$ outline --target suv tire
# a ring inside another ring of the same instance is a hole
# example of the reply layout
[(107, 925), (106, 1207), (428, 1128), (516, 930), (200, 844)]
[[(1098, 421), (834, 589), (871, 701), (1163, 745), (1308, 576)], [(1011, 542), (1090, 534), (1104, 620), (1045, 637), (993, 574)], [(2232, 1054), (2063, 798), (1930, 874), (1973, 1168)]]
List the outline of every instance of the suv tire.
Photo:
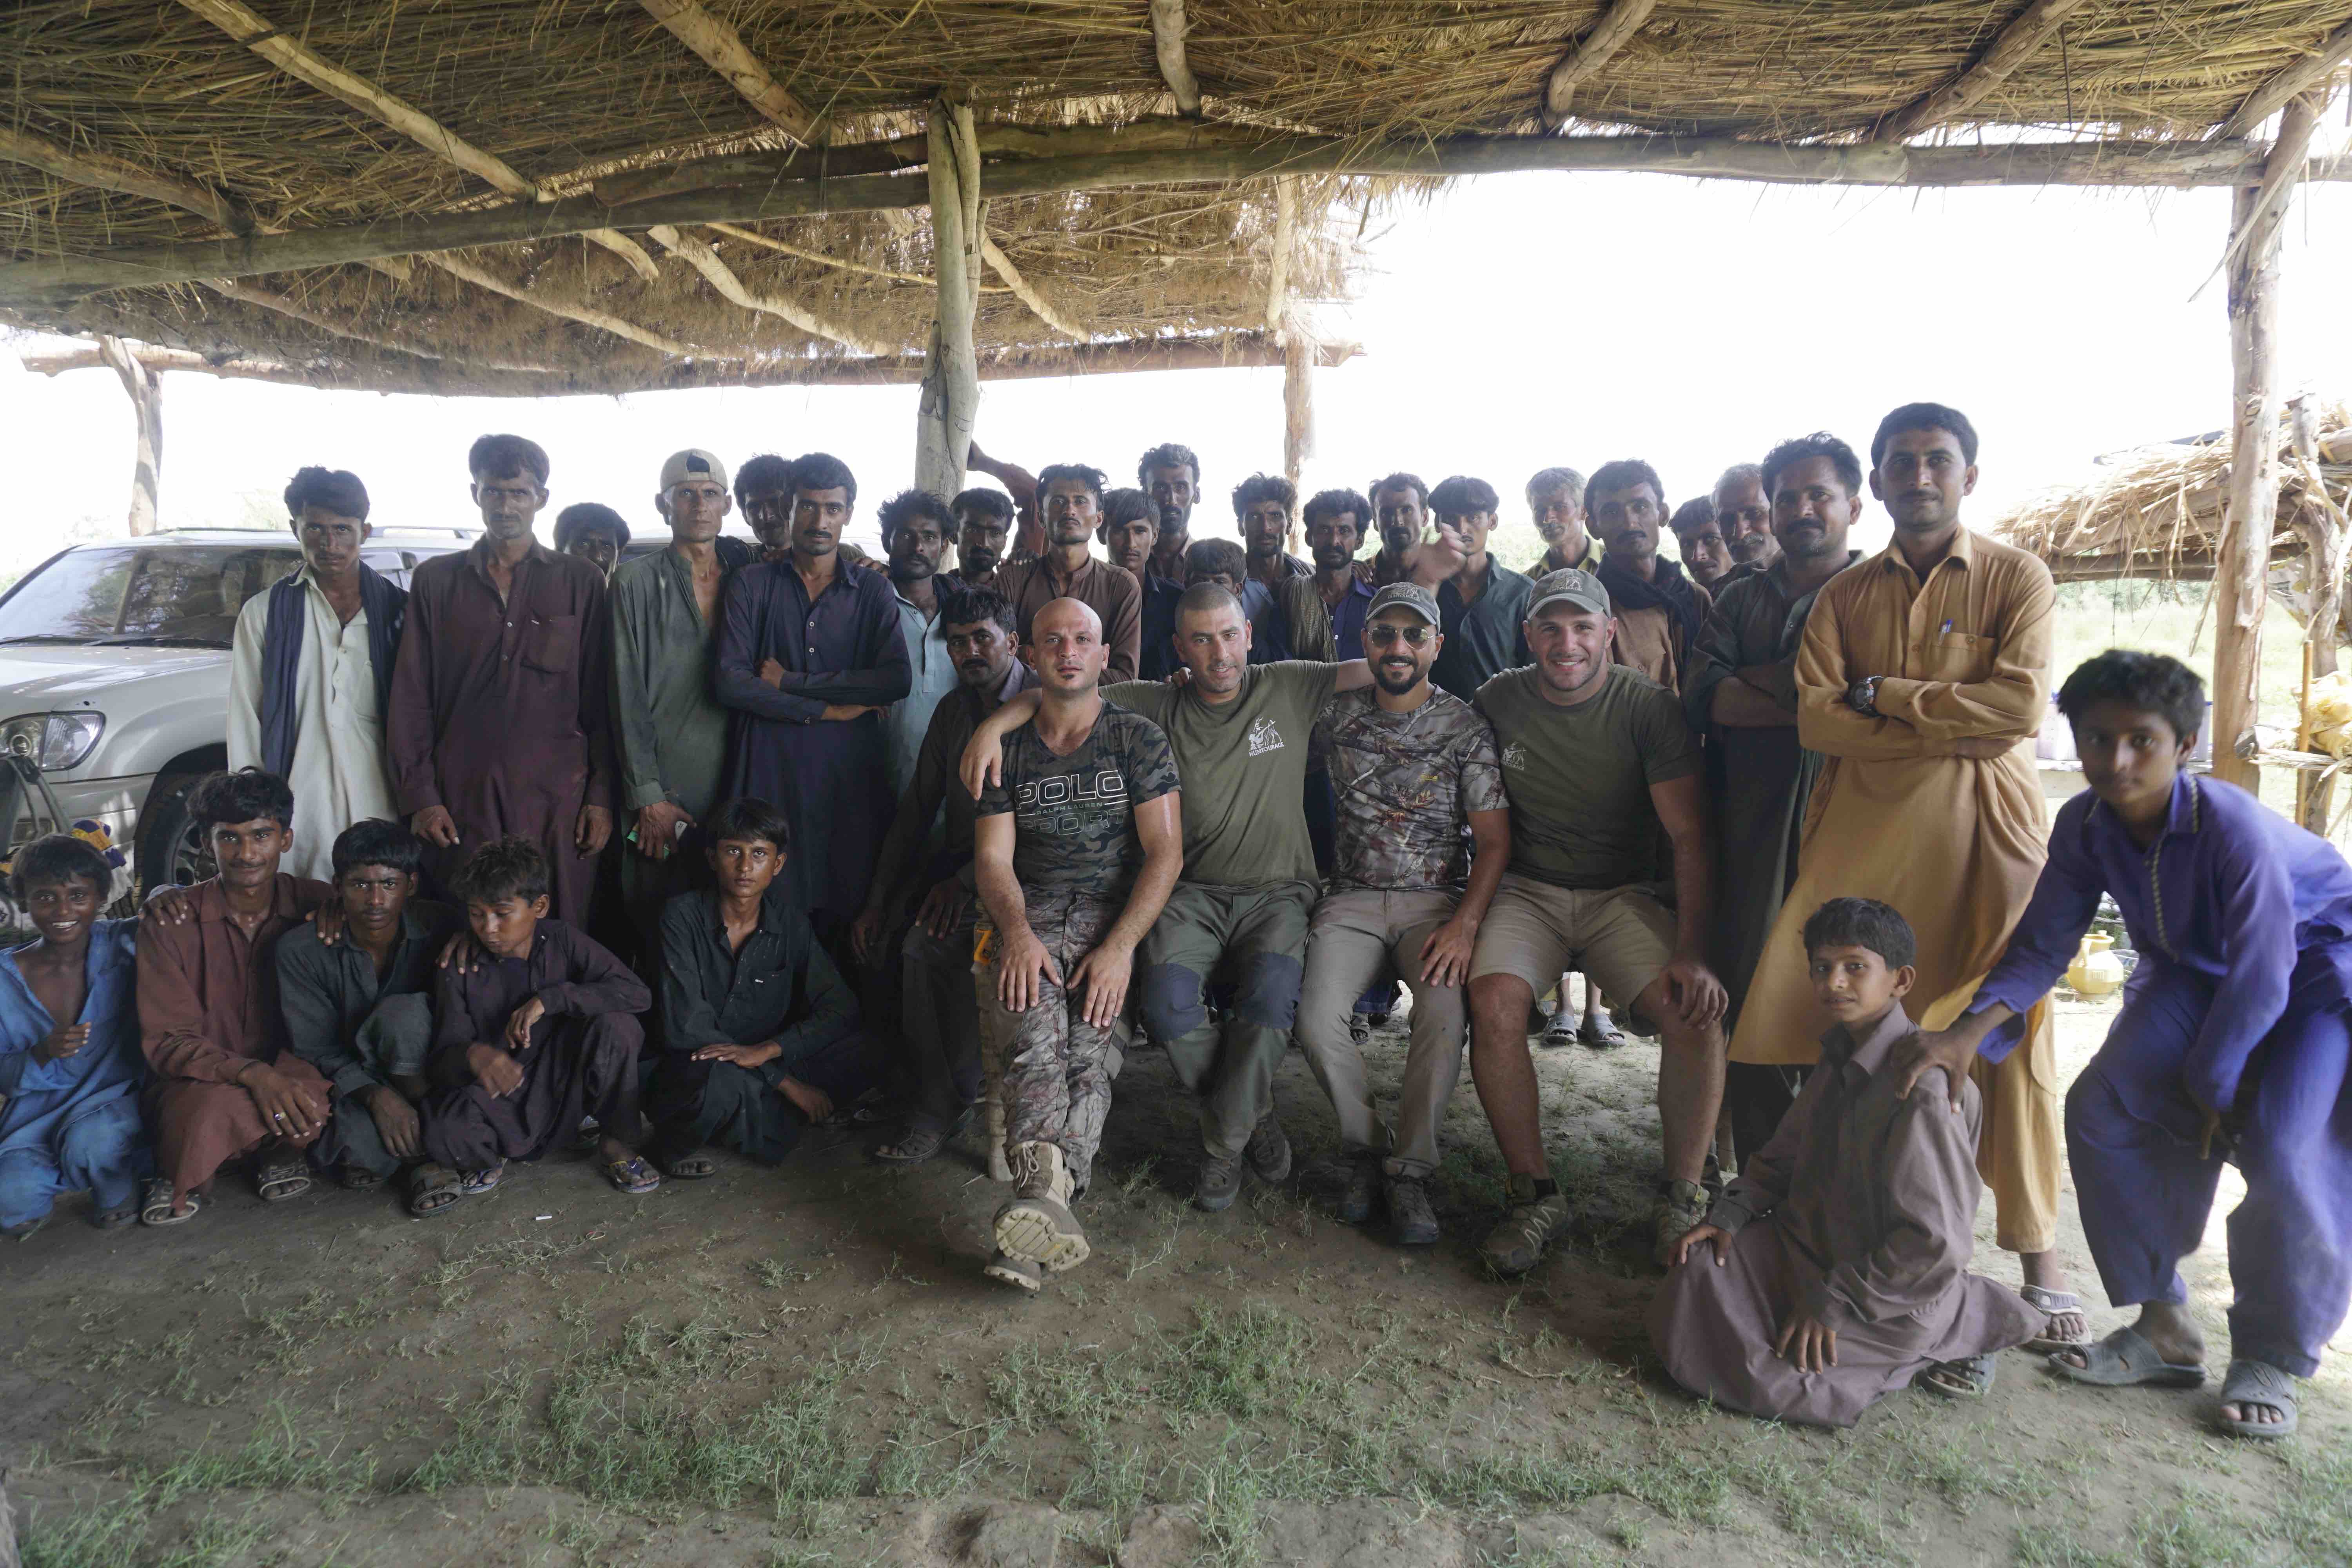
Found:
[(213, 875), (216, 868), (208, 851), (195, 835), (187, 799), (207, 773), (171, 773), (159, 776), (141, 814), (137, 836), (136, 867), (139, 901), (142, 902), (161, 887), (189, 884)]

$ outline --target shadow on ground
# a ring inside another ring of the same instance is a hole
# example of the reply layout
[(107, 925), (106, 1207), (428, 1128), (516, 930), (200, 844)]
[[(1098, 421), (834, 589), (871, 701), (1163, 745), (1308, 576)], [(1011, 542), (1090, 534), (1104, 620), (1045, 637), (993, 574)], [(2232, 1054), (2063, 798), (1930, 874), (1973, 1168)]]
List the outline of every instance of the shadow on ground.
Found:
[[(65, 1223), (9, 1251), (0, 1350), (0, 1446), (34, 1568), (234, 1565), (817, 1563), (1494, 1565), (1606, 1562), (2020, 1563), (2159, 1567), (2352, 1561), (2344, 1360), (2333, 1356), (2306, 1399), (2302, 1438), (2272, 1450), (2221, 1439), (2206, 1394), (2074, 1390), (2012, 1352), (1981, 1407), (1897, 1395), (1850, 1434), (1783, 1429), (1696, 1405), (1665, 1383), (1645, 1344), (1647, 1208), (1656, 1172), (1653, 1047), (1542, 1054), (1548, 1140), (1581, 1224), (1561, 1252), (1514, 1287), (1485, 1276), (1472, 1248), (1498, 1205), (1501, 1173), (1468, 1084), (1456, 1099), (1436, 1192), (1445, 1240), (1411, 1254), (1329, 1219), (1337, 1138), (1318, 1090), (1294, 1053), (1276, 1090), (1304, 1159), (1286, 1187), (1254, 1185), (1222, 1216), (1189, 1208), (1192, 1114), (1157, 1052), (1130, 1059), (1084, 1217), (1096, 1258), (1028, 1300), (981, 1278), (994, 1188), (969, 1143), (914, 1172), (870, 1169), (853, 1142), (812, 1146), (779, 1173), (728, 1163), (717, 1178), (626, 1199), (582, 1164), (548, 1163), (440, 1219), (409, 1221), (389, 1196), (322, 1190), (266, 1212), (238, 1178), (188, 1227), (107, 1237)], [(2190, 1281), (2219, 1367), (2227, 1352), (2219, 1223)], [(2061, 1050), (2071, 1076), (2113, 1016), (2080, 1003), (2062, 1007)], [(1375, 1081), (1393, 1090), (1403, 1037), (1384, 1029), (1372, 1047)], [(1980, 1226), (1979, 1269), (2014, 1283), (2014, 1261), (1991, 1250), (1990, 1200)], [(2092, 1286), (2069, 1198), (2067, 1255)]]

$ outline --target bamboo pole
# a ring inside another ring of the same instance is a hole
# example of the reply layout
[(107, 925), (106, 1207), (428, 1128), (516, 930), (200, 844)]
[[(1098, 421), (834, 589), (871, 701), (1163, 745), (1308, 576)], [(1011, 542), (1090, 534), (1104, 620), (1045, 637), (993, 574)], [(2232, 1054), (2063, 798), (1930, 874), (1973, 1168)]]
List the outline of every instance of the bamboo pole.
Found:
[(1989, 95), (2057, 34), (2069, 15), (2082, 6), (2086, 0), (2035, 0), (2000, 30), (1990, 44), (1956, 77), (1885, 117), (1874, 134), (1874, 141), (1901, 142), (1965, 111)]
[(155, 532), (159, 516), (162, 435), (161, 379), (123, 340), (111, 336), (100, 337), (97, 347), (102, 361), (114, 370), (131, 403), (136, 423), (133, 486), (127, 521), (130, 535), (142, 536)]
[[(2244, 184), (2261, 176), (2263, 151), (2239, 143), (2009, 143), (1986, 146), (1803, 145), (1633, 135), (1577, 137), (1501, 136), (1370, 143), (1289, 136), (1257, 144), (1129, 154), (1108, 153), (1003, 159), (988, 164), (990, 192), (1003, 197), (1153, 184), (1223, 184), (1276, 174), (1354, 173), (1440, 178), (1517, 171), (1648, 172), (1778, 183), (1918, 187), (2062, 184), (2179, 187)], [(50, 310), (97, 291), (292, 270), (480, 246), (542, 240), (617, 224), (683, 226), (866, 211), (900, 211), (928, 204), (928, 181), (909, 174), (874, 174), (835, 178), (780, 179), (686, 191), (613, 206), (591, 195), (454, 213), (417, 214), (277, 235), (111, 250), (77, 258), (0, 263), (0, 308)], [(1023, 138), (1033, 144), (1104, 147), (1116, 142), (1113, 134), (1083, 128), (1065, 137), (1031, 130)], [(2302, 178), (2352, 182), (2352, 155), (2311, 161)]]
[(2234, 200), (2228, 300), (2232, 372), (2231, 452), (2214, 593), (2216, 628), (2212, 681), (2213, 776), (2251, 790), (2259, 787), (2259, 771), (2251, 755), (2258, 710), (2262, 617), (2265, 604), (2269, 544), (2275, 522), (2279, 479), (2278, 448), (2279, 409), (2275, 384), (2276, 291), (2281, 225), (2317, 117), (2317, 102), (2307, 97), (2294, 100), (2285, 110), (2260, 184), (2239, 188)]
[(982, 215), (980, 154), (971, 106), (942, 96), (933, 100), (926, 127), (930, 144), (927, 180), (938, 300), (919, 406), (915, 471), (916, 486), (943, 499), (961, 489), (979, 402), (979, 374), (974, 342)]

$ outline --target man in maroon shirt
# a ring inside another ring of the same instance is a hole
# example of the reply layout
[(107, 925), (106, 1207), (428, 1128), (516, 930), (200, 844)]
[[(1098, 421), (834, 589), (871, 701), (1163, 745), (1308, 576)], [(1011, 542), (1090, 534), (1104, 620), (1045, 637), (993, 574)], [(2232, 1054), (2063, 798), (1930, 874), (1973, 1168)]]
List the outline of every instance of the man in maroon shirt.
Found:
[(159, 898), (142, 915), (137, 951), (138, 1000), (142, 1048), (153, 1075), (145, 1095), (145, 1112), (155, 1136), (158, 1173), (144, 1194), (141, 1216), (147, 1225), (175, 1224), (194, 1216), (220, 1166), (247, 1154), (258, 1155), (257, 1180), (263, 1199), (274, 1202), (300, 1195), (311, 1184), (303, 1152), (326, 1125), (331, 1110), (329, 1083), (311, 1064), (282, 1049), (284, 1031), (278, 998), (275, 945), (279, 936), (336, 894), (330, 885), (282, 874), (278, 866), (290, 841), (292, 792), (278, 776), (250, 768), (207, 777), (191, 794), (188, 805), (220, 868), (215, 878)]
[(434, 558), (417, 567), (390, 699), (386, 742), (397, 804), (428, 847), (428, 869), (445, 889), (474, 851), (499, 837), (520, 836), (539, 844), (551, 867), (555, 913), (579, 926), (587, 922), (596, 861), (611, 835), (614, 766), (609, 668), (610, 626), (604, 575), (585, 560), (556, 553), (535, 542), (531, 523), (547, 500), (548, 458), (539, 445), (519, 437), (497, 434), (476, 441), (468, 458), (485, 535), (467, 552)]

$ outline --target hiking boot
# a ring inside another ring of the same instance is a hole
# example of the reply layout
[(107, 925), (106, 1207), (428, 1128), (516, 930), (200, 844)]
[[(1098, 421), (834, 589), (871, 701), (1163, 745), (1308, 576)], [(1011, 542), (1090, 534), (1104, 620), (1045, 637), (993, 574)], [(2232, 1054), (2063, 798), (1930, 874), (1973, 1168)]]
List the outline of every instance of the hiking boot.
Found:
[(1241, 1184), (1243, 1158), (1239, 1153), (1221, 1152), (1203, 1154), (1193, 1201), (1198, 1208), (1207, 1212), (1221, 1212), (1230, 1207), (1235, 1200)]
[(1345, 1224), (1361, 1224), (1370, 1218), (1379, 1192), (1381, 1177), (1381, 1166), (1378, 1157), (1369, 1152), (1360, 1152), (1350, 1156), (1348, 1173), (1337, 1207), (1337, 1217)]
[(1673, 1246), (1680, 1237), (1705, 1221), (1710, 1205), (1706, 1190), (1700, 1183), (1687, 1180), (1671, 1181), (1655, 1214), (1654, 1259), (1662, 1268), (1669, 1264)]
[(1492, 1271), (1507, 1278), (1524, 1274), (1538, 1263), (1550, 1243), (1565, 1231), (1571, 1216), (1565, 1197), (1558, 1194), (1538, 1198), (1533, 1177), (1514, 1173), (1507, 1181), (1508, 1212), (1481, 1244), (1480, 1254)]
[(1270, 1110), (1255, 1129), (1244, 1149), (1244, 1154), (1251, 1168), (1260, 1178), (1269, 1183), (1278, 1183), (1287, 1178), (1292, 1169), (1292, 1149), (1275, 1112)]
[(1045, 1275), (1043, 1269), (1034, 1262), (1011, 1257), (1002, 1251), (997, 1251), (983, 1269), (984, 1276), (1034, 1295), (1041, 1289)]
[(1013, 1152), (1013, 1162), (1018, 1176), (1015, 1196), (999, 1208), (993, 1221), (993, 1236), (997, 1250), (1011, 1258), (1034, 1263), (1050, 1274), (1063, 1272), (1084, 1261), (1091, 1254), (1089, 1243), (1069, 1207), (1071, 1183), (1061, 1148), (1052, 1143), (1034, 1142), (1019, 1144)]
[(1385, 1196), (1390, 1220), (1391, 1240), (1398, 1246), (1428, 1246), (1439, 1240), (1439, 1227), (1423, 1179), (1400, 1175), (1385, 1179)]

